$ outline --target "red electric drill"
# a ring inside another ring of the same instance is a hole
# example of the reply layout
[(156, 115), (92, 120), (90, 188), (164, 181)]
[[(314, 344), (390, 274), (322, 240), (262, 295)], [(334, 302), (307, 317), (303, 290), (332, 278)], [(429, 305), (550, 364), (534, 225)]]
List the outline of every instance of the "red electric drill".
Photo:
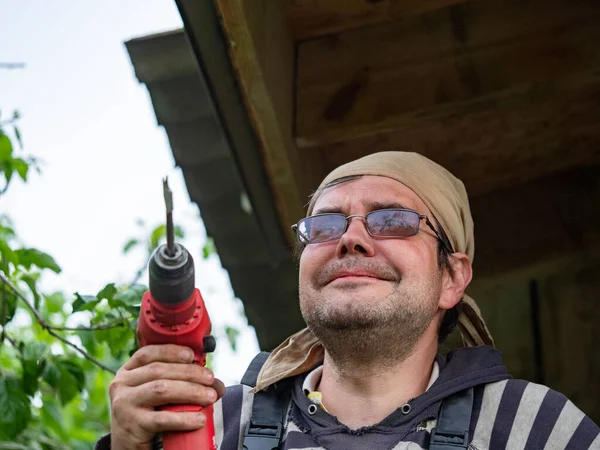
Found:
[[(206, 353), (215, 351), (216, 342), (211, 334), (211, 323), (199, 290), (195, 287), (193, 258), (182, 245), (174, 242), (174, 230), (172, 216), (173, 204), (171, 191), (165, 177), (163, 185), (167, 214), (166, 227), (167, 243), (158, 248), (149, 260), (149, 290), (143, 295), (137, 332), (140, 347), (161, 344), (175, 344), (191, 348), (195, 353), (194, 363), (204, 366), (206, 362)], [(206, 424), (202, 429), (189, 432), (171, 432), (163, 433), (163, 449), (168, 450), (216, 450), (212, 406), (206, 407), (178, 404), (161, 406), (160, 410), (177, 411), (202, 411), (206, 416)]]

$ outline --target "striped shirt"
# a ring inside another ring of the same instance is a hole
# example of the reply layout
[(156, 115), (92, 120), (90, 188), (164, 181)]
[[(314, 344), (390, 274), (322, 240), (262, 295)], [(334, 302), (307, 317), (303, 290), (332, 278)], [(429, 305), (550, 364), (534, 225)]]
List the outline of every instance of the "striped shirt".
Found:
[[(290, 383), (291, 397), (287, 412), (286, 425), (281, 450), (419, 450), (428, 448), (431, 432), (436, 425), (441, 402), (445, 397), (470, 387), (474, 387), (474, 398), (469, 433), (469, 450), (523, 449), (530, 450), (591, 449), (600, 450), (600, 428), (563, 395), (545, 386), (522, 380), (511, 379), (502, 362), (500, 353), (488, 347), (472, 347), (457, 350), (443, 357), (438, 355), (435, 360), (439, 366), (439, 376), (426, 392), (408, 402), (409, 408), (399, 408), (378, 424), (353, 430), (338, 422), (336, 418), (322, 408), (316, 408), (302, 388), (308, 374), (298, 376)], [(228, 387), (225, 396), (215, 404), (214, 411), (217, 450), (242, 450), (243, 435), (251, 413), (254, 396), (249, 386), (237, 385)], [(110, 450), (110, 434), (98, 442), (96, 450)]]
[[(312, 403), (303, 389), (307, 374), (300, 376), (294, 381), (281, 450), (361, 450), (365, 449), (416, 450), (428, 448), (431, 431), (435, 427), (440, 404), (444, 397), (474, 385), (474, 402), (469, 432), (470, 450), (504, 449), (550, 450), (567, 449), (600, 449), (600, 429), (591, 420), (563, 395), (544, 386), (526, 381), (511, 379), (503, 365), (498, 367), (499, 352), (486, 347), (457, 350), (458, 354), (450, 356), (458, 365), (439, 356), (435, 359), (440, 365), (440, 376), (427, 392), (409, 402), (412, 407), (399, 409), (378, 424), (352, 431), (322, 408), (309, 407)], [(216, 440), (219, 450), (241, 450), (245, 426), (250, 416), (254, 394), (250, 392), (250, 387), (239, 385), (229, 388), (224, 398), (215, 405)], [(475, 363), (466, 371), (468, 362)]]

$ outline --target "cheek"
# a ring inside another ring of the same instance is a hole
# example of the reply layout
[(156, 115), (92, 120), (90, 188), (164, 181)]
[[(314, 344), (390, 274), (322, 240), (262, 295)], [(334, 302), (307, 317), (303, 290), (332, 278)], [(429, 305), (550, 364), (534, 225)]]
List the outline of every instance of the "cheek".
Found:
[[(379, 255), (386, 261), (402, 274), (408, 274), (412, 273), (421, 274), (428, 273), (437, 268), (437, 249), (426, 243), (418, 240), (397, 240), (391, 245), (382, 245), (379, 249)], [(387, 244), (392, 244), (390, 239)]]
[(320, 244), (312, 244), (314, 245), (307, 246), (302, 253), (299, 262), (299, 282), (301, 286), (310, 282), (320, 270), (324, 267), (327, 262), (328, 254), (332, 252), (324, 247), (329, 247), (331, 246)]

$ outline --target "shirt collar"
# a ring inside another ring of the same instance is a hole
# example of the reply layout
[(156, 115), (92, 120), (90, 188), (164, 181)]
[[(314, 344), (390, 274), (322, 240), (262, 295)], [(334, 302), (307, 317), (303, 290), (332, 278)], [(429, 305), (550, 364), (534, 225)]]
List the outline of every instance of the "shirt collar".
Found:
[[(303, 383), (302, 389), (306, 396), (307, 395), (315, 391), (321, 379), (323, 370), (323, 365), (320, 365), (311, 371), (306, 377)], [(439, 366), (438, 362), (434, 360), (430, 379), (426, 389), (426, 392), (433, 385), (439, 376)]]

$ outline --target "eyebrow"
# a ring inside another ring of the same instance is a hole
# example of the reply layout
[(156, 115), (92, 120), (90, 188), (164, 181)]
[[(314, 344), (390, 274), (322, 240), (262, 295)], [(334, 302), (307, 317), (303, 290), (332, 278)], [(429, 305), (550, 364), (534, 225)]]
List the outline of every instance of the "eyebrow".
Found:
[[(372, 202), (368, 204), (370, 211), (385, 209), (405, 209), (413, 211), (417, 211), (415, 209), (402, 204), (398, 202), (389, 201), (391, 202)], [(313, 211), (313, 215), (320, 214), (330, 213), (334, 213), (345, 214), (344, 210), (345, 209), (337, 205), (333, 205), (331, 206), (319, 208)]]

